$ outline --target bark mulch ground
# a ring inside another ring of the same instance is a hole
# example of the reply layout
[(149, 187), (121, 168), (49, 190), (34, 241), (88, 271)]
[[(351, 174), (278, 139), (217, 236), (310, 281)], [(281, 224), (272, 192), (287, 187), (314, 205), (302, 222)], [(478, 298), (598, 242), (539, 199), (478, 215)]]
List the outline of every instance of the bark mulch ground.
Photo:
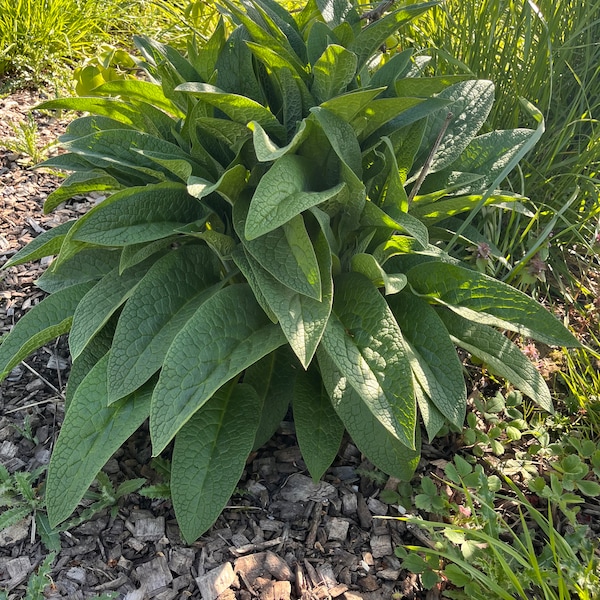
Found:
[[(375, 600), (391, 598), (425, 598), (414, 575), (402, 570), (393, 550), (398, 545), (414, 541), (402, 522), (373, 517), (399, 514), (377, 498), (380, 489), (374, 481), (372, 464), (366, 463), (350, 440), (343, 443), (337, 462), (317, 485), (309, 478), (300, 454), (291, 422), (284, 422), (276, 436), (249, 460), (236, 494), (211, 530), (191, 546), (181, 540), (170, 501), (130, 494), (60, 535), (60, 549), (54, 561), (45, 597), (79, 599), (114, 592), (127, 600), (185, 598), (258, 600), (308, 599)], [(13, 370), (0, 389), (0, 461), (10, 473), (29, 471), (47, 464), (64, 415), (63, 391), (70, 365), (66, 341), (62, 338), (46, 346)], [(43, 97), (34, 92), (20, 92), (0, 100), (0, 266), (38, 234), (87, 211), (92, 201), (79, 198), (44, 216), (42, 208), (45, 197), (61, 183), (58, 176), (28, 169), (28, 157), (7, 149), (6, 139), (15, 137), (13, 123), (19, 123)], [(24, 597), (28, 578), (49, 553), (35, 533), (31, 516), (0, 533), (0, 589), (7, 589), (14, 598)], [(6, 333), (27, 310), (43, 299), (43, 293), (33, 285), (49, 262), (40, 261), (3, 271), (0, 280), (0, 334)], [(115, 487), (126, 480), (144, 477), (151, 483), (161, 483), (156, 471), (151, 466), (149, 436), (142, 428), (114, 456), (104, 469)], [(38, 145), (45, 146), (63, 132), (66, 122), (33, 112), (39, 131)], [(443, 457), (443, 451), (430, 449), (430, 459)], [(433, 591), (426, 598), (438, 597)]]

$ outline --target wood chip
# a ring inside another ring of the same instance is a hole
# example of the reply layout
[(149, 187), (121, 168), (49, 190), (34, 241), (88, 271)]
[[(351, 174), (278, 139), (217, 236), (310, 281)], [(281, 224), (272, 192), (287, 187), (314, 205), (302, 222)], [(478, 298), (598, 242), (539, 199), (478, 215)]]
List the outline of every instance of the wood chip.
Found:
[(139, 565), (135, 570), (137, 578), (144, 587), (148, 593), (152, 592), (166, 586), (172, 582), (173, 577), (168, 567), (167, 561), (164, 556), (159, 556), (154, 559), (146, 563)]
[(310, 500), (317, 502), (325, 502), (337, 496), (337, 491), (334, 486), (324, 481), (315, 483), (310, 477), (297, 473), (289, 477), (286, 484), (280, 491), (280, 496), (285, 500), (289, 502), (303, 502)]
[(382, 558), (389, 555), (393, 554), (393, 551), (391, 541), (391, 536), (387, 534), (385, 535), (373, 535), (371, 538), (370, 543), (372, 554), (374, 558)]
[(228, 588), (229, 588), (235, 579), (235, 573), (230, 562), (227, 562), (220, 566), (195, 579), (197, 585), (203, 600), (214, 600)]
[(331, 517), (327, 522), (325, 526), (325, 530), (327, 534), (328, 540), (334, 541), (338, 541), (342, 542), (346, 539), (348, 532), (350, 523), (345, 519), (335, 517)]
[(261, 589), (260, 596), (261, 600), (289, 600), (291, 595), (291, 585), (289, 581), (270, 581)]
[(264, 559), (264, 565), (268, 572), (278, 581), (287, 581), (294, 582), (294, 575), (290, 567), (284, 559), (270, 551), (266, 551)]
[(158, 517), (144, 517), (135, 521), (133, 536), (140, 541), (159, 541), (165, 534), (165, 518), (162, 516)]

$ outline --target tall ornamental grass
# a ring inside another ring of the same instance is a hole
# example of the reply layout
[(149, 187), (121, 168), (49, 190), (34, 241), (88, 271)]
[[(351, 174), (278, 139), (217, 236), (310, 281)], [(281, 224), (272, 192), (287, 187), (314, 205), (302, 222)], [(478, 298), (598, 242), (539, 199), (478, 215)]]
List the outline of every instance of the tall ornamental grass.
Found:
[(568, 298), (570, 286), (583, 286), (583, 274), (597, 253), (600, 209), (599, 199), (600, 135), (600, 3), (590, 1), (554, 0), (449, 0), (430, 12), (405, 32), (404, 43), (414, 44), (430, 54), (437, 70), (448, 73), (465, 72), (495, 81), (497, 102), (487, 123), (492, 130), (500, 125), (523, 126), (527, 121), (518, 98), (526, 97), (544, 113), (547, 128), (544, 140), (523, 164), (520, 176), (513, 179), (513, 185), (532, 200), (526, 212), (481, 211), (479, 226), (509, 261), (503, 265), (498, 262), (495, 272), (503, 268), (505, 279), (513, 283), (529, 284), (551, 273), (553, 282)]

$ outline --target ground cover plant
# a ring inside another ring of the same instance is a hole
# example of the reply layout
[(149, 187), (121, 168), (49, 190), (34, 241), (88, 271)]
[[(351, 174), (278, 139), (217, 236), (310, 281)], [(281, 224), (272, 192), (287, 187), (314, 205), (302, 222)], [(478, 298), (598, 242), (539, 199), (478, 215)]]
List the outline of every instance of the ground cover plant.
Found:
[(386, 60), (381, 48), (389, 36), (436, 3), (427, 3), (361, 15), (353, 3), (311, 1), (293, 16), (274, 1), (262, 0), (238, 6), (223, 1), (224, 17), (206, 44), (191, 47), (188, 57), (148, 38), (136, 38), (148, 80), (111, 80), (92, 90), (92, 96), (48, 101), (41, 108), (85, 111), (60, 139), (67, 152), (42, 164), (73, 172), (45, 203), (46, 212), (78, 194), (101, 190), (109, 196), (81, 218), (44, 233), (11, 259), (7, 267), (50, 255), (58, 256), (37, 284), (50, 295), (21, 319), (0, 347), (0, 367), (3, 378), (30, 352), (67, 331), (73, 364), (67, 390), (66, 417), (49, 466), (45, 499), (52, 526), (67, 519), (105, 462), (148, 417), (154, 455), (173, 450), (170, 486), (175, 511), (185, 539), (194, 540), (214, 522), (236, 485), (250, 450), (268, 440), (291, 404), (299, 443), (311, 475), (318, 480), (336, 455), (344, 429), (376, 467), (401, 479), (410, 480), (419, 458), (421, 422), (430, 440), (445, 427), (462, 428), (468, 398), (455, 343), (480, 359), (546, 410), (552, 411), (550, 392), (536, 368), (497, 327), (563, 347), (578, 342), (553, 316), (525, 294), (460, 262), (457, 256), (482, 243), (481, 235), (454, 216), (497, 203), (519, 203), (520, 196), (499, 190), (501, 182), (544, 131), (540, 113), (529, 107), (535, 127), (479, 133), (494, 103), (494, 84), (464, 76), (421, 77), (421, 62), (408, 49)]

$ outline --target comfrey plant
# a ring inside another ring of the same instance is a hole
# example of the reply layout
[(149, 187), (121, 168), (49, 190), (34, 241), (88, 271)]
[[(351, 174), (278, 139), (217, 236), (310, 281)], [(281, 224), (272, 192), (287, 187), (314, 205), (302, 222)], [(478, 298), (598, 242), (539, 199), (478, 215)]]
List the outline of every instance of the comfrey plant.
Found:
[(47, 231), (11, 259), (7, 267), (52, 254), (57, 257), (37, 284), (50, 295), (19, 321), (0, 348), (0, 372), (4, 377), (28, 352), (67, 331), (73, 365), (67, 389), (67, 413), (48, 471), (47, 504), (52, 525), (67, 519), (109, 456), (148, 418), (154, 456), (172, 446), (171, 491), (175, 510), (185, 539), (194, 540), (213, 523), (235, 487), (251, 449), (268, 441), (291, 404), (301, 449), (312, 477), (320, 478), (337, 453), (344, 429), (375, 466), (402, 479), (410, 478), (418, 462), (421, 420), (430, 439), (446, 424), (462, 427), (467, 395), (455, 343), (476, 356), (549, 411), (552, 407), (547, 386), (532, 365), (497, 328), (518, 332), (552, 345), (576, 345), (576, 340), (553, 316), (524, 294), (460, 263), (448, 250), (472, 247), (481, 239), (463, 216), (483, 204), (516, 202), (519, 198), (497, 191), (498, 184), (542, 131), (523, 129), (478, 134), (493, 103), (493, 83), (457, 77), (420, 77), (423, 61), (406, 50), (387, 57), (380, 51), (389, 35), (434, 4), (428, 3), (360, 15), (354, 2), (313, 0), (293, 16), (273, 0), (244, 0), (241, 6), (222, 0), (222, 20), (206, 45), (189, 47), (188, 58), (152, 40), (136, 39), (148, 80), (107, 82), (91, 96), (48, 101), (42, 107), (90, 112), (74, 121), (60, 139), (67, 152), (42, 164), (74, 172), (46, 200), (46, 212), (75, 195), (102, 190), (108, 197), (79, 219)]

